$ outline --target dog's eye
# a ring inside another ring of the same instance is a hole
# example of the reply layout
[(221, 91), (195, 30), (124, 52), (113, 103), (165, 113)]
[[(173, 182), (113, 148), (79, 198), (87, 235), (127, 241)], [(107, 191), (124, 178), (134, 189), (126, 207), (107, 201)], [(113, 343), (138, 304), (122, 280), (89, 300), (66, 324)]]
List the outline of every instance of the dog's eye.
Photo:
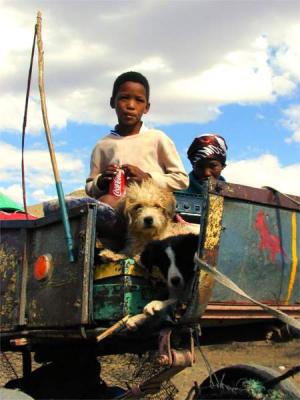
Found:
[(133, 210), (137, 211), (137, 210), (141, 208), (143, 206), (140, 204), (136, 204), (133, 208)]
[(161, 205), (157, 203), (153, 205), (155, 206), (153, 207), (157, 208), (161, 208)]

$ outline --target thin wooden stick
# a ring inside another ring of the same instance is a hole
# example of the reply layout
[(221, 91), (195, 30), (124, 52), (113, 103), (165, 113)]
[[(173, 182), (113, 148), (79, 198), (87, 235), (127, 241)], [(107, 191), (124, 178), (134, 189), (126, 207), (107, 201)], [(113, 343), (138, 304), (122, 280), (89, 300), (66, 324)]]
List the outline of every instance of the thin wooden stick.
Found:
[(127, 315), (107, 329), (102, 333), (96, 337), (96, 341), (99, 342), (106, 338), (106, 337), (110, 336), (120, 329), (126, 327), (126, 323), (129, 318), (129, 316)]
[(45, 93), (44, 76), (44, 54), (42, 38), (42, 16), (40, 11), (38, 11), (37, 16), (37, 35), (38, 57), (38, 81), (41, 103), (41, 107), (45, 131), (50, 155), (56, 186), (59, 201), (67, 242), (67, 246), (69, 258), (70, 262), (74, 262), (73, 241), (66, 207), (62, 185), (57, 165), (55, 153), (54, 148), (52, 142), (50, 126), (49, 124), (47, 110)]
[(52, 143), (51, 132), (49, 123), (48, 118), (46, 100), (45, 94), (44, 77), (44, 54), (42, 38), (42, 16), (40, 11), (38, 11), (37, 16), (37, 35), (38, 57), (38, 82), (40, 94), (41, 106), (43, 121), (51, 159), (55, 181), (60, 181), (59, 171), (58, 170), (54, 148)]

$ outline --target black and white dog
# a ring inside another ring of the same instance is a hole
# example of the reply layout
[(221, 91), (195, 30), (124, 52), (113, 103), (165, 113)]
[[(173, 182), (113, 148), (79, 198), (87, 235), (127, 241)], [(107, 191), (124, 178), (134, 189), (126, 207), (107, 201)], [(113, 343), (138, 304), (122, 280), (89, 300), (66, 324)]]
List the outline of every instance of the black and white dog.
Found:
[(147, 304), (144, 309), (144, 313), (148, 315), (152, 315), (156, 312), (175, 302), (182, 297), (187, 286), (187, 285), (194, 276), (194, 256), (198, 246), (198, 240), (199, 236), (194, 234), (184, 234), (176, 236), (170, 237), (163, 240), (157, 240), (149, 243), (141, 254), (140, 263), (151, 272), (154, 266), (158, 268), (165, 280), (168, 291), (168, 299), (163, 301), (155, 300)]

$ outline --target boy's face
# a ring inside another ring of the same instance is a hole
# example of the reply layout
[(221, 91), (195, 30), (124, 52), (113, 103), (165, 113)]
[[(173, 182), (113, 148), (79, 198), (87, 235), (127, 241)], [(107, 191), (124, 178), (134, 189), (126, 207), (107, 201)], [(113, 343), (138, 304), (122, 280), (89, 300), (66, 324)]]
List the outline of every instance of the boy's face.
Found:
[(193, 165), (193, 170), (195, 175), (199, 181), (202, 181), (210, 177), (215, 177), (213, 178), (218, 179), (221, 174), (221, 173), (225, 166), (218, 160), (214, 159), (203, 159), (205, 160), (200, 160)]
[(127, 81), (120, 86), (113, 103), (111, 104), (113, 108), (115, 108), (118, 119), (119, 124), (125, 126), (131, 126), (133, 127), (138, 124), (141, 120), (142, 116), (148, 112), (150, 105), (147, 99), (145, 89), (143, 85), (139, 83), (135, 82)]

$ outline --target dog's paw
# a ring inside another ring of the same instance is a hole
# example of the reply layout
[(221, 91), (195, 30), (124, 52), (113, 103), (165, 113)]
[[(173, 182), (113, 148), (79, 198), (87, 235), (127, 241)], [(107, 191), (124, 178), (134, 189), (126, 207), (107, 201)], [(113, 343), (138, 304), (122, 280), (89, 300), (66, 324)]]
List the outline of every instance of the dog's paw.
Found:
[(161, 301), (156, 300), (152, 301), (145, 306), (143, 310), (144, 314), (149, 315), (153, 315), (157, 312), (161, 310), (165, 307), (165, 303), (162, 301)]
[(144, 323), (147, 318), (147, 315), (143, 314), (138, 314), (129, 318), (126, 322), (126, 326), (129, 330), (134, 331), (135, 331)]
[(105, 247), (102, 241), (98, 238), (96, 238), (95, 246), (97, 250), (102, 251), (106, 248)]
[(133, 259), (136, 263), (136, 264), (140, 264), (140, 254), (138, 254), (132, 257)]
[(119, 261), (126, 258), (126, 255), (120, 253), (116, 253), (108, 249), (103, 249), (105, 250), (101, 251), (99, 255), (100, 255), (101, 259), (105, 262), (109, 262), (114, 261), (114, 262)]

